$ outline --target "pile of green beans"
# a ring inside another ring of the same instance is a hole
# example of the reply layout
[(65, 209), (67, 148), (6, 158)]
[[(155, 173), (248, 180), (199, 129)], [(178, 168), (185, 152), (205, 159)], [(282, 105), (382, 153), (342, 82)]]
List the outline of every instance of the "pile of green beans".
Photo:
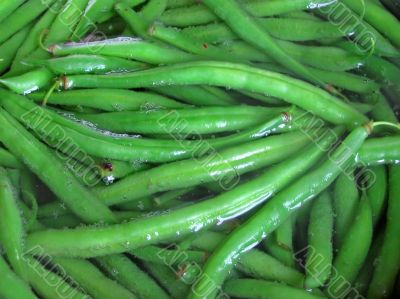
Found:
[(1, 0), (0, 5), (0, 299), (228, 299), (232, 298), (375, 299), (397, 298), (400, 293), (400, 34), (400, 7), (393, 1), (377, 0), (63, 0)]

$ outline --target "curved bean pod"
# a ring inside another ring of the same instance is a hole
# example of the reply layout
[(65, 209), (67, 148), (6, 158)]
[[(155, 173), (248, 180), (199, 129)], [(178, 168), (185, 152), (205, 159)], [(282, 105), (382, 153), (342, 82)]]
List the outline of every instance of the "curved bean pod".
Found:
[(178, 111), (180, 121), (166, 133), (165, 127), (159, 124), (159, 119), (164, 119), (175, 112), (172, 110), (136, 112), (121, 112), (90, 114), (78, 114), (77, 117), (90, 122), (103, 129), (118, 133), (131, 133), (133, 132), (141, 134), (193, 134), (209, 134), (247, 129), (252, 126), (258, 125), (266, 120), (283, 112), (283, 108), (270, 108), (244, 105), (242, 106), (218, 107), (203, 108), (185, 109)]
[(158, 85), (208, 84), (252, 91), (279, 98), (296, 105), (334, 124), (345, 124), (351, 127), (358, 124), (362, 124), (367, 121), (366, 117), (359, 113), (349, 106), (325, 91), (309, 84), (283, 75), (258, 69), (243, 65), (227, 63), (205, 62), (197, 62), (157, 68), (133, 73), (117, 75), (101, 76), (81, 75), (65, 77), (63, 81), (65, 89), (88, 87), (131, 88), (146, 87)]
[[(179, 102), (150, 92), (138, 92), (129, 90), (103, 89), (86, 89), (84, 90), (74, 90), (62, 92), (56, 92), (51, 94), (47, 101), (49, 104), (62, 105), (82, 106), (99, 109), (112, 112), (124, 111), (128, 110), (132, 111), (139, 110), (143, 111), (157, 109), (166, 109), (170, 108), (179, 109), (187, 107), (188, 105)], [(30, 93), (28, 97), (38, 102), (42, 102), (45, 95), (45, 93)]]
[(142, 63), (120, 58), (96, 55), (70, 55), (70, 56), (48, 59), (32, 59), (28, 58), (22, 61), (22, 63), (38, 67), (46, 67), (55, 74), (61, 75), (90, 73), (95, 74), (105, 74), (111, 72), (125, 72), (146, 69), (148, 66)]
[(227, 282), (223, 289), (223, 293), (226, 292), (226, 294), (237, 298), (255, 299), (260, 298), (267, 296), (271, 299), (279, 299), (283, 297), (287, 298), (306, 299), (320, 299), (324, 298), (310, 293), (304, 290), (287, 286), (276, 282), (270, 282), (258, 280), (250, 279), (236, 279)]

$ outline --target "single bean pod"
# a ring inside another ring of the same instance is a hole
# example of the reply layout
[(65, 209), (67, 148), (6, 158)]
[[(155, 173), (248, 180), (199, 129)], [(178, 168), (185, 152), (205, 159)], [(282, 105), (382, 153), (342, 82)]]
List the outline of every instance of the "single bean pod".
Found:
[(16, 93), (21, 94), (28, 94), (32, 92), (36, 91), (51, 84), (54, 77), (53, 73), (48, 70), (44, 68), (41, 68), (34, 70), (15, 77), (5, 78), (0, 79), (0, 83)]
[[(298, 18), (289, 17), (287, 18), (258, 18), (256, 19), (260, 24), (264, 28), (275, 38), (291, 41), (306, 41), (327, 38), (340, 38), (346, 35), (330, 23), (319, 20), (302, 19)], [(183, 33), (202, 42), (211, 43), (219, 43), (239, 38), (235, 33), (234, 33), (225, 25), (221, 23), (212, 23), (207, 25), (191, 27), (187, 27), (182, 30)]]
[(343, 241), (353, 221), (354, 215), (357, 209), (359, 198), (358, 186), (353, 173), (348, 174), (344, 173), (338, 177), (334, 187), (333, 202), (335, 216), (335, 247), (340, 248)]
[(84, 75), (70, 76), (64, 77), (63, 84), (65, 89), (88, 87), (131, 88), (146, 87), (157, 85), (165, 85), (206, 84), (246, 90), (280, 98), (290, 103), (295, 104), (329, 122), (351, 126), (366, 123), (366, 117), (325, 91), (309, 84), (280, 74), (266, 71), (243, 65), (219, 62), (197, 62), (157, 68), (133, 73), (104, 76)]
[(340, 131), (336, 131), (334, 135), (328, 134), (322, 139), (318, 145), (311, 145), (300, 155), (284, 162), (267, 171), (260, 176), (219, 195), (211, 200), (207, 200), (158, 216), (123, 224), (94, 229), (84, 228), (73, 230), (50, 230), (32, 233), (27, 239), (27, 248), (31, 248), (34, 255), (36, 245), (40, 245), (47, 252), (52, 255), (64, 255), (86, 257), (99, 256), (119, 252), (124, 252), (150, 244), (173, 238), (178, 234), (183, 236), (195, 231), (207, 228), (245, 213), (266, 200), (294, 179), (302, 175), (324, 155), (321, 149), (330, 147), (331, 142), (335, 142)]
[(102, 268), (122, 285), (142, 299), (168, 299), (169, 297), (165, 290), (158, 285), (149, 275), (137, 266), (127, 257), (123, 255), (110, 255), (106, 256), (100, 257), (97, 260)]
[(144, 41), (140, 39), (124, 37), (122, 38), (117, 38), (100, 41), (89, 42), (60, 44), (51, 46), (48, 50), (53, 54), (59, 56), (82, 54), (92, 54), (110, 56), (129, 59), (136, 60), (146, 63), (158, 65), (199, 60), (194, 56), (192, 55), (171, 47), (162, 46), (153, 42)]
[(21, 163), (17, 158), (8, 151), (1, 147), (0, 148), (0, 164), (2, 167), (11, 168), (22, 168), (22, 164)]
[(104, 74), (114, 72), (118, 73), (146, 69), (147, 65), (146, 64), (116, 57), (112, 57), (96, 55), (70, 55), (70, 56), (48, 59), (43, 60), (37, 59), (31, 59), (27, 58), (21, 62), (36, 67), (45, 67), (55, 74), (57, 75), (80, 74), (88, 73), (95, 74)]
[(135, 299), (136, 297), (133, 293), (129, 291), (114, 280), (107, 277), (96, 267), (90, 262), (85, 260), (62, 258), (54, 258), (53, 263), (57, 264), (63, 269), (65, 276), (69, 277), (89, 294), (94, 298), (105, 299), (113, 298), (114, 297), (124, 299)]
[[(211, 134), (223, 132), (228, 132), (245, 129), (260, 124), (284, 111), (282, 108), (270, 108), (244, 105), (242, 106), (199, 108), (176, 110), (129, 112), (100, 113), (96, 114), (78, 114), (77, 117), (90, 122), (102, 129), (118, 133), (123, 133), (156, 134)], [(179, 122), (172, 126), (167, 132), (165, 127), (159, 121), (167, 118), (177, 112), (179, 116)]]
[(250, 279), (235, 279), (227, 282), (222, 291), (222, 295), (228, 296), (233, 296), (236, 298), (241, 298), (254, 299), (261, 298), (267, 294), (269, 299), (278, 299), (283, 297), (287, 298), (310, 299), (321, 299), (325, 297), (318, 296), (301, 289), (291, 287), (275, 282), (269, 282), (260, 280)]
[(389, 136), (387, 137), (373, 138), (366, 141), (355, 157), (357, 164), (363, 166), (371, 165), (392, 164), (400, 164), (400, 138), (397, 136)]
[(333, 266), (336, 271), (335, 275), (331, 279), (328, 284), (326, 292), (330, 298), (337, 298), (348, 292), (348, 285), (343, 285), (343, 280), (351, 284), (352, 284), (356, 278), (366, 258), (372, 241), (373, 228), (371, 208), (369, 202), (365, 196), (363, 196), (357, 208), (354, 220), (349, 229), (334, 260)]
[[(60, 92), (55, 92), (50, 95), (47, 101), (48, 104), (51, 104), (67, 106), (83, 106), (112, 112), (125, 111), (149, 111), (161, 109), (179, 109), (187, 107), (187, 105), (166, 97), (150, 92), (140, 92), (128, 90), (104, 89), (86, 89), (82, 90), (75, 90)], [(40, 92), (28, 94), (28, 97), (38, 102), (42, 102), (46, 93)]]
[(0, 239), (6, 255), (16, 273), (21, 277), (26, 278), (25, 268), (25, 264), (23, 260), (24, 248), (23, 241), (24, 243), (25, 234), (22, 221), (16, 199), (17, 195), (15, 190), (5, 169), (0, 168), (0, 209), (1, 213), (0, 218)]
[(0, 271), (2, 274), (2, 278), (0, 281), (0, 296), (5, 299), (11, 299), (15, 298), (26, 299), (37, 299), (37, 296), (33, 293), (28, 284), (27, 284), (10, 269), (7, 263), (0, 254)]
[(387, 170), (385, 166), (381, 165), (382, 166), (377, 166), (369, 168), (368, 170), (374, 174), (367, 183), (367, 193), (368, 201), (370, 202), (373, 221), (374, 227), (381, 218), (385, 207), (386, 198), (387, 194)]
[(27, 0), (6, 0), (4, 1), (3, 2), (0, 11), (0, 21), (4, 20), (7, 17), (16, 9)]
[(332, 245), (334, 216), (331, 197), (328, 192), (324, 192), (312, 205), (310, 216), (310, 222), (308, 228), (308, 238), (309, 242), (305, 267), (307, 275), (303, 285), (307, 289), (311, 289), (323, 286), (330, 277), (333, 257), (333, 243)]

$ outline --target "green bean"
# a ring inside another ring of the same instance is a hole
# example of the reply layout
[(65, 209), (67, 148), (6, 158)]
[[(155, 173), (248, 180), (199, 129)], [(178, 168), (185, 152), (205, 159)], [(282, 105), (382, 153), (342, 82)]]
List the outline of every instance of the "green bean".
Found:
[(142, 299), (168, 299), (169, 297), (166, 293), (148, 274), (144, 272), (132, 262), (125, 255), (111, 255), (107, 256), (101, 257), (97, 259), (101, 267), (105, 270), (121, 284)]
[(191, 0), (168, 0), (167, 3), (167, 8), (173, 8), (185, 6), (193, 4), (193, 1)]
[(271, 299), (287, 298), (306, 299), (311, 299), (324, 298), (319, 296), (314, 295), (304, 290), (287, 286), (283, 284), (252, 279), (235, 279), (227, 282), (222, 290), (228, 295), (237, 298), (244, 298), (251, 299), (262, 298), (266, 296)]
[[(318, 5), (326, 4), (326, 1), (322, 1), (298, 0), (294, 1), (288, 0), (279, 1), (273, 0), (275, 1), (243, 1), (244, 8), (252, 15), (257, 17), (274, 16), (291, 12), (299, 11), (318, 8)], [(160, 21), (165, 24), (171, 26), (182, 27), (205, 24), (218, 20), (218, 17), (213, 12), (203, 5), (192, 5), (192, 6), (173, 9), (169, 9), (161, 16)]]
[[(278, 241), (278, 229), (264, 242), (263, 246), (267, 253), (278, 260), (287, 267), (295, 268), (294, 267), (293, 253), (291, 248), (286, 246)], [(289, 233), (293, 233), (289, 228), (289, 222), (285, 222), (280, 229), (281, 231), (280, 233), (281, 235), (285, 233), (287, 234), (286, 238), (289, 238)]]
[[(296, 44), (288, 41), (276, 41), (287, 53), (306, 65), (319, 69), (330, 71), (345, 71), (357, 68), (365, 61), (359, 56), (348, 52), (336, 47), (328, 46), (316, 46)], [(238, 41), (233, 41), (221, 44), (221, 47), (238, 55), (242, 55), (243, 57), (253, 61), (267, 62), (267, 63), (271, 62), (271, 58), (255, 48), (245, 43)], [(332, 57), (328, 61), (326, 57)]]
[(353, 220), (357, 207), (359, 198), (358, 187), (353, 173), (349, 174), (343, 174), (339, 176), (334, 186), (333, 203), (334, 210), (335, 216), (335, 233), (334, 237), (335, 241), (335, 247), (340, 248)]
[(374, 175), (367, 184), (368, 184), (367, 195), (369, 202), (370, 202), (374, 227), (380, 219), (384, 211), (387, 192), (387, 181), (386, 166), (378, 166), (369, 168), (369, 169)]
[(85, 260), (62, 258), (57, 258), (53, 260), (53, 262), (60, 265), (67, 275), (72, 277), (74, 281), (89, 293), (93, 298), (106, 299), (112, 298), (131, 299), (137, 298), (136, 296), (125, 288), (121, 286), (116, 282), (108, 278), (90, 262)]
[(396, 276), (399, 270), (400, 253), (399, 230), (400, 227), (398, 218), (399, 204), (400, 202), (398, 198), (400, 190), (399, 191), (400, 170), (397, 165), (389, 167), (389, 186), (388, 205), (385, 230), (383, 243), (378, 255), (377, 262), (374, 269), (371, 284), (370, 282), (367, 297), (368, 299), (379, 298), (389, 298), (396, 280)]
[(350, 126), (366, 122), (366, 118), (343, 102), (323, 90), (311, 85), (283, 75), (261, 70), (243, 65), (219, 62), (197, 62), (165, 67), (161, 67), (143, 71), (125, 74), (104, 76), (84, 75), (68, 76), (63, 79), (64, 89), (88, 87), (131, 88), (146, 87), (157, 85), (207, 84), (247, 90), (279, 98), (296, 105), (322, 118), (335, 124), (346, 124)]
[(345, 237), (334, 260), (333, 266), (336, 272), (329, 282), (327, 288), (327, 293), (330, 298), (337, 298), (348, 292), (348, 284), (343, 284), (343, 280), (347, 283), (352, 284), (356, 278), (366, 258), (372, 241), (373, 229), (372, 216), (370, 204), (365, 196), (363, 196), (358, 206), (353, 223), (351, 224)]
[[(170, 108), (176, 109), (185, 108), (187, 105), (181, 103), (171, 99), (149, 92), (139, 92), (128, 90), (104, 89), (86, 89), (84, 90), (76, 90), (52, 93), (48, 99), (48, 104), (63, 105), (81, 105), (87, 107), (99, 109), (112, 112), (123, 111), (134, 111), (139, 110), (143, 111), (155, 109)], [(27, 96), (36, 101), (43, 101), (45, 94), (43, 93), (32, 93)]]
[(43, 60), (35, 59), (26, 59), (21, 62), (23, 63), (37, 67), (46, 67), (55, 74), (80, 74), (84, 73), (103, 74), (111, 72), (124, 72), (140, 70), (148, 67), (142, 63), (119, 58), (95, 55), (71, 55), (69, 56), (56, 58)]
[(299, 272), (291, 267), (285, 265), (271, 256), (261, 251), (254, 249), (243, 254), (238, 261), (236, 268), (248, 275), (257, 278), (273, 281), (279, 281), (295, 287), (301, 288), (303, 287), (304, 275)]
[(358, 14), (362, 16), (368, 23), (378, 30), (383, 34), (387, 36), (392, 43), (398, 47), (400, 47), (400, 25), (398, 19), (395, 17), (384, 8), (368, 1), (364, 3), (357, 3), (353, 1), (344, 0), (343, 3)]
[(21, 29), (34, 20), (48, 8), (55, 0), (45, 0), (47, 1), (39, 0), (29, 0), (16, 9), (16, 10), (1, 22), (0, 25), (3, 28), (7, 28), (7, 30), (2, 30), (0, 33), (0, 43), (5, 41)]
[(13, 155), (8, 151), (0, 147), (0, 164), (2, 167), (13, 168), (22, 168), (22, 165), (20, 161)]
[(13, 186), (4, 168), (0, 168), (0, 182), (1, 186), (0, 191), (0, 209), (1, 213), (0, 222), (0, 239), (7, 257), (16, 273), (25, 279), (25, 265), (23, 261), (24, 246), (23, 244), (25, 237), (22, 220), (20, 216), (20, 212), (17, 203), (17, 198), (16, 190)]
[(366, 166), (366, 165), (373, 166), (384, 164), (400, 164), (400, 138), (397, 136), (387, 136), (389, 137), (374, 138), (367, 141), (357, 154), (355, 159), (358, 164)]
[(203, 278), (196, 285), (192, 291), (191, 298), (199, 298), (198, 291), (203, 289), (206, 282), (206, 280), (211, 280), (215, 283), (213, 289), (209, 290), (210, 297), (213, 297), (218, 289), (225, 279), (228, 273), (242, 253), (250, 248), (254, 247), (271, 233), (297, 209), (326, 189), (336, 178), (340, 173), (354, 163), (354, 156), (364, 141), (369, 136), (370, 130), (366, 127), (360, 127), (353, 130), (333, 153), (330, 153), (329, 158), (320, 166), (315, 170), (297, 180), (297, 181), (275, 196), (254, 215), (232, 233), (222, 246), (218, 248), (208, 260), (205, 265), (203, 271)]
[(167, 86), (159, 86), (155, 87), (150, 87), (151, 90), (186, 103), (198, 106), (229, 106), (236, 103), (229, 95), (227, 95), (218, 88), (202, 86)]
[[(319, 20), (315, 20), (292, 18), (259, 18), (257, 19), (261, 26), (267, 30), (269, 34), (275, 38), (291, 41), (304, 41), (321, 39), (326, 38), (341, 38), (344, 34), (340, 30), (330, 23)], [(237, 39), (238, 38), (226, 25), (219, 23), (212, 23), (204, 26), (188, 27), (183, 29), (182, 33), (203, 42), (210, 43), (220, 43), (229, 40)]]
[(245, 62), (242, 58), (230, 53), (223, 50), (211, 44), (206, 43), (197, 40), (189, 36), (182, 34), (178, 29), (174, 28), (170, 28), (157, 24), (153, 24), (148, 31), (151, 37), (154, 37), (164, 42), (172, 45), (187, 52), (191, 53), (213, 60), (225, 61), (238, 62)]
[(2, 5), (0, 9), (0, 22), (2, 21), (15, 11), (18, 7), (26, 1), (27, 0), (6, 0), (2, 2)]
[(304, 283), (305, 289), (311, 289), (323, 286), (330, 277), (333, 257), (333, 247), (332, 243), (333, 227), (334, 222), (332, 201), (329, 192), (323, 192), (320, 197), (315, 200), (312, 205), (310, 217), (310, 222), (308, 228), (308, 237), (309, 243), (305, 268), (307, 275)]
[(286, 67), (301, 77), (321, 86), (326, 85), (320, 79), (307, 70), (304, 66), (291, 56), (286, 53), (275, 41), (259, 24), (252, 16), (235, 1), (225, 2), (222, 0), (203, 0), (203, 3), (228, 25), (239, 37), (258, 48), (271, 57), (280, 64)]
[(176, 250), (172, 249), (167, 249), (154, 246), (148, 246), (136, 249), (130, 252), (135, 257), (146, 262), (150, 262), (158, 264), (166, 265), (171, 266), (179, 266), (182, 262), (189, 261), (197, 263), (203, 263), (206, 259), (208, 253), (201, 251), (188, 250), (182, 251), (180, 249)]
[(175, 299), (184, 298), (188, 292), (189, 286), (180, 281), (176, 279), (175, 273), (167, 266), (148, 262), (144, 264), (145, 269), (157, 280), (159, 284), (167, 290), (171, 298)]
[(383, 232), (379, 231), (377, 235), (374, 238), (372, 242), (371, 247), (369, 251), (366, 259), (363, 266), (360, 271), (357, 278), (353, 284), (355, 289), (361, 294), (365, 296), (368, 289), (368, 286), (371, 281), (372, 276), (377, 257), (382, 245), (383, 241)]
[(52, 80), (53, 80), (54, 76), (51, 72), (44, 68), (41, 68), (34, 70), (15, 77), (5, 78), (0, 79), (0, 83), (4, 85), (8, 88), (16, 93), (23, 94), (27, 94), (38, 90), (51, 84)]
[(9, 267), (6, 262), (0, 254), (0, 271), (2, 274), (2, 278), (0, 281), (0, 296), (5, 299), (11, 299), (15, 298), (24, 299), (37, 299), (37, 298), (28, 285), (15, 274)]
[(239, 176), (247, 172), (259, 169), (280, 161), (285, 158), (293, 154), (295, 150), (306, 145), (308, 141), (308, 136), (300, 132), (294, 132), (287, 135), (277, 136), (272, 136), (263, 140), (248, 143), (221, 151), (218, 154), (214, 153), (199, 160), (195, 159), (186, 160), (156, 167), (149, 170), (132, 175), (118, 182), (111, 186), (96, 189), (96, 194), (106, 203), (110, 205), (133, 200), (159, 192), (195, 186), (202, 183), (214, 181), (218, 182), (223, 188), (230, 189), (237, 183)]
[[(48, 186), (75, 214), (80, 216), (93, 222), (98, 221), (104, 221), (113, 222), (115, 218), (107, 207), (100, 203), (94, 195), (87, 189), (78, 183), (73, 174), (66, 170), (60, 161), (51, 153), (49, 149), (38, 141), (15, 120), (8, 115), (2, 108), (0, 111), (0, 122), (1, 140), (11, 151), (15, 156), (20, 158), (39, 178), (45, 182)], [(30, 159), (26, 159), (29, 155)], [(46, 168), (46, 172), (42, 171)]]
[(153, 198), (154, 204), (157, 208), (168, 208), (180, 203), (181, 203), (180, 199), (184, 196), (193, 191), (196, 188), (185, 188), (183, 189), (179, 189), (167, 192), (159, 196), (157, 196)]
[[(90, 114), (78, 114), (77, 117), (90, 122), (102, 129), (118, 133), (131, 133), (133, 132), (141, 134), (166, 134), (165, 127), (157, 124), (160, 120), (165, 119), (174, 113), (178, 113), (180, 120), (168, 133), (171, 134), (188, 134), (192, 133), (199, 134), (210, 134), (240, 130), (246, 129), (252, 126), (258, 125), (264, 121), (284, 111), (282, 108), (271, 108), (252, 106), (232, 106), (228, 107), (218, 107), (202, 108), (184, 109), (179, 111), (173, 110), (134, 112), (121, 112)], [(208, 123), (203, 123), (206, 118)]]
[(134, 38), (118, 38), (101, 41), (78, 43), (69, 43), (62, 45), (55, 45), (50, 47), (49, 51), (55, 55), (62, 56), (73, 54), (92, 54), (118, 57), (136, 60), (147, 63), (157, 65), (162, 64), (166, 64), (196, 60), (197, 58), (192, 55), (171, 47), (161, 46), (153, 42), (149, 42)]
[[(317, 145), (312, 144), (299, 155), (278, 165), (262, 174), (258, 177), (219, 195), (211, 200), (207, 200), (158, 216), (119, 225), (110, 226), (99, 229), (90, 229), (84, 228), (73, 230), (34, 232), (27, 238), (27, 249), (39, 245), (47, 252), (52, 255), (63, 255), (67, 254), (71, 256), (97, 256), (117, 252), (123, 252), (175, 237), (178, 235), (183, 237), (191, 232), (201, 230), (243, 214), (267, 199), (291, 181), (305, 173), (310, 167), (320, 159), (322, 149), (327, 148), (338, 137), (327, 134)], [(341, 132), (336, 130), (335, 134)]]
[(24, 41), (26, 37), (27, 37), (31, 27), (31, 25), (29, 24), (23, 28), (12, 36), (7, 41), (0, 45), (0, 52), (2, 56), (2, 58), (0, 61), (0, 74), (1, 74), (8, 68), (9, 68), (12, 63), (13, 60), (18, 49)]

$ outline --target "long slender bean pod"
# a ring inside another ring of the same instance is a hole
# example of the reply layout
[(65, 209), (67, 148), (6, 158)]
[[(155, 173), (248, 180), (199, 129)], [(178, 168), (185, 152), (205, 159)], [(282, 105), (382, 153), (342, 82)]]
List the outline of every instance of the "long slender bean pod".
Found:
[(327, 287), (327, 293), (330, 298), (336, 298), (341, 296), (347, 292), (348, 286), (343, 284), (343, 281), (352, 284), (356, 278), (367, 256), (372, 240), (373, 228), (371, 208), (368, 199), (363, 195), (357, 209), (354, 220), (349, 229), (340, 247), (333, 264), (336, 273), (331, 279)]
[(333, 257), (333, 246), (332, 242), (333, 234), (333, 225), (334, 221), (333, 216), (333, 207), (331, 197), (328, 192), (324, 192), (312, 205), (310, 216), (310, 221), (308, 229), (309, 249), (307, 253), (307, 258), (305, 267), (307, 274), (304, 284), (306, 289), (314, 289), (312, 288), (323, 286), (330, 277)]
[(68, 76), (63, 80), (65, 89), (88, 87), (130, 88), (147, 87), (158, 85), (208, 84), (246, 90), (276, 97), (297, 105), (326, 120), (335, 124), (345, 124), (352, 126), (365, 123), (366, 118), (349, 106), (325, 91), (309, 84), (280, 74), (265, 71), (239, 64), (207, 62), (199, 62), (195, 63), (181, 64), (173, 66), (163, 67), (127, 74), (104, 76), (92, 76), (88, 75)]

